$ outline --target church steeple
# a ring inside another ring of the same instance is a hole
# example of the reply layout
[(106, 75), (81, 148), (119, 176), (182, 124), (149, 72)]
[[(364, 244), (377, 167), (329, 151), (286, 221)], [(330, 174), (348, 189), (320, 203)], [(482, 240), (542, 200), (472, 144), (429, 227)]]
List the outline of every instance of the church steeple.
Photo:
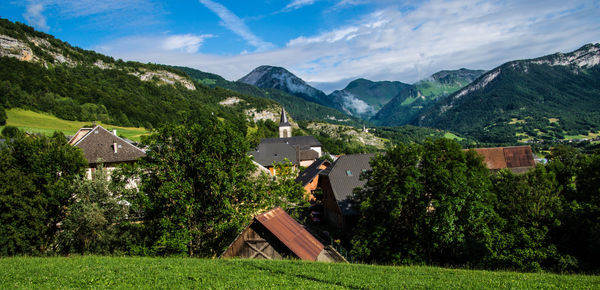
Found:
[(279, 128), (279, 137), (282, 138), (286, 138), (291, 137), (291, 134), (292, 130), (291, 125), (288, 120), (286, 113), (283, 107), (282, 106)]
[(288, 126), (292, 125), (288, 122), (288, 119), (285, 111), (283, 107), (282, 108), (281, 112), (280, 125), (278, 126)]

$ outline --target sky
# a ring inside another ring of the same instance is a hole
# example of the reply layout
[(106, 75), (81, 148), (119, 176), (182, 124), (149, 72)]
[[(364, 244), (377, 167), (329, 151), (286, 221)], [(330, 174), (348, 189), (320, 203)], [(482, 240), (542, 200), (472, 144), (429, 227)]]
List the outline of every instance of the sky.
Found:
[(161, 0), (76, 0), (4, 0), (0, 5), (1, 17), (27, 24), (76, 46), (126, 60), (186, 66), (220, 75), (229, 80), (237, 80), (259, 65), (282, 66), (326, 93), (343, 88), (350, 80), (364, 78), (376, 81), (389, 80), (413, 83), (440, 70), (465, 68), (489, 70), (508, 61), (537, 57), (558, 52), (569, 52), (591, 42), (600, 42), (600, 0), (545, 0), (541, 1), (507, 0), (407, 1), (371, 0), (268, 0), (264, 1), (192, 0), (165, 1)]

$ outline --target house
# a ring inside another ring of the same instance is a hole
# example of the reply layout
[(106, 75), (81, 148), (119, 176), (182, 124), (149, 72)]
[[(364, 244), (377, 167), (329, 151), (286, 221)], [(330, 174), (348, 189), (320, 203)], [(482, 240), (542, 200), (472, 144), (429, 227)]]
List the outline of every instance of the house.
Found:
[(281, 117), (279, 127), (279, 138), (262, 138), (260, 143), (254, 151), (250, 152), (256, 162), (270, 171), (272, 176), (276, 175), (273, 166), (273, 162), (282, 162), (286, 159), (293, 163), (295, 168), (300, 167), (308, 167), (322, 155), (322, 145), (314, 136), (291, 136), (292, 132), (292, 128), (285, 111), (282, 107)]
[(251, 222), (238, 236), (225, 251), (221, 256), (223, 258), (234, 258), (232, 257), (277, 260), (289, 258), (298, 258), (303, 260), (312, 261), (337, 262), (346, 260), (336, 251), (330, 247), (326, 247), (303, 227), (286, 213), (283, 209), (278, 207), (267, 212), (257, 216)]
[(535, 167), (535, 162), (533, 153), (530, 146), (514, 146), (512, 147), (477, 148), (476, 147), (475, 151), (485, 159), (483, 161), (489, 170), (494, 171), (498, 171), (502, 169), (508, 169), (515, 173), (524, 173)]
[[(311, 151), (316, 152), (316, 156), (315, 160), (317, 159), (322, 156), (322, 145), (315, 137), (311, 136), (292, 136), (294, 137), (280, 138), (267, 138), (261, 139), (260, 144), (271, 144), (275, 143), (280, 144), (287, 144), (293, 147), (306, 152)], [(302, 160), (304, 160), (306, 165), (300, 165), (304, 167), (308, 167), (314, 160), (310, 161), (311, 160), (306, 158)], [(310, 164), (307, 164), (309, 160)], [(313, 152), (309, 154), (314, 154)]]
[(88, 161), (88, 168), (86, 176), (90, 178), (95, 170), (100, 164), (110, 172), (119, 164), (126, 163), (132, 163), (138, 159), (146, 155), (143, 150), (127, 142), (123, 139), (117, 136), (115, 129), (111, 132), (98, 125), (91, 128), (82, 128), (69, 140), (68, 144), (81, 148), (85, 157)]
[(273, 176), (278, 175), (273, 166), (274, 163), (282, 163), (286, 160), (292, 163), (295, 170), (300, 166), (309, 165), (313, 162), (318, 159), (318, 153), (312, 150), (303, 150), (285, 143), (262, 143), (253, 151), (249, 154), (254, 157), (254, 161), (263, 167), (269, 170), (270, 174)]
[(323, 160), (318, 160), (314, 162), (308, 167), (300, 173), (296, 179), (296, 181), (300, 182), (305, 190), (306, 194), (309, 198), (310, 201), (314, 201), (315, 197), (311, 193), (318, 187), (319, 174), (322, 170), (326, 169), (331, 163), (327, 160), (321, 159)]
[(351, 200), (355, 188), (362, 188), (365, 184), (367, 180), (360, 180), (360, 175), (365, 172), (371, 169), (369, 162), (376, 154), (350, 154), (340, 156), (335, 162), (326, 169), (320, 172), (318, 182), (323, 192), (324, 217), (339, 229), (344, 230), (351, 228), (356, 223), (357, 217), (357, 211), (353, 208)]

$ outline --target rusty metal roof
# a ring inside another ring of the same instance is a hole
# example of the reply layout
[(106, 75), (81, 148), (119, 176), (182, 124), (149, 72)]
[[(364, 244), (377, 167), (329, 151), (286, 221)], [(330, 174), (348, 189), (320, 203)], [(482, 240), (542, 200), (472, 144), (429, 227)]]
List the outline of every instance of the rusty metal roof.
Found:
[(302, 260), (307, 260), (316, 261), (318, 256), (324, 248), (324, 245), (321, 243), (297, 222), (287, 214), (280, 206), (265, 213), (255, 217), (255, 220), (262, 224), (266, 228), (274, 235), (295, 254)]
[(513, 147), (478, 148), (474, 149), (476, 152), (484, 157), (484, 162), (489, 169), (496, 170), (507, 168), (534, 167), (535, 163), (532, 151), (530, 146), (515, 146)]

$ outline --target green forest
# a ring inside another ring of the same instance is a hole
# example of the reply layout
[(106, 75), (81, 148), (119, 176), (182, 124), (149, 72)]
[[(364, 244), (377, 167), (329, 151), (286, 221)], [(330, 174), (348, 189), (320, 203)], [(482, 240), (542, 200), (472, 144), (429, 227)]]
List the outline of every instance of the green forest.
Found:
[(413, 265), (418, 264), (527, 271), (574, 271), (595, 272), (599, 271), (600, 199), (600, 152), (589, 155), (570, 147), (558, 146), (550, 152), (548, 165), (539, 165), (528, 173), (516, 175), (506, 170), (491, 174), (474, 151), (463, 151), (459, 143), (446, 139), (439, 139), (422, 144), (398, 145), (371, 161), (372, 170), (362, 174), (367, 183), (363, 189), (355, 189), (355, 202), (360, 210), (358, 225), (354, 229), (351, 240), (351, 252), (355, 258), (372, 263)]

